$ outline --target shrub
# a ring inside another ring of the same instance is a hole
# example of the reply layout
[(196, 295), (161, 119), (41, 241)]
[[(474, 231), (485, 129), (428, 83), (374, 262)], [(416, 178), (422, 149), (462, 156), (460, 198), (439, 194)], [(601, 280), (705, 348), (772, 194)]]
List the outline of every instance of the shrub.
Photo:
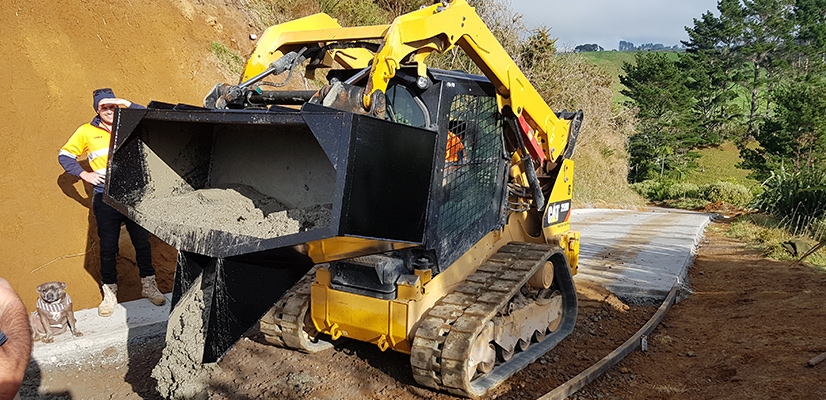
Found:
[(747, 206), (752, 200), (753, 196), (751, 190), (747, 187), (743, 185), (726, 182), (717, 182), (707, 185), (703, 185), (700, 190), (703, 198), (711, 202), (719, 202), (731, 204), (737, 206)]
[(631, 184), (631, 188), (639, 194), (644, 197), (651, 200), (655, 200), (658, 195), (662, 182), (657, 180), (646, 180), (638, 182)]
[(691, 198), (701, 198), (701, 194), (700, 187), (696, 184), (685, 182), (677, 182), (666, 180), (646, 180), (631, 185), (634, 190), (642, 196), (654, 201), (673, 200)]
[(665, 194), (667, 199), (675, 199), (696, 198), (700, 198), (700, 190), (699, 186), (693, 183), (681, 182), (676, 183), (672, 184), (665, 189)]
[(782, 168), (777, 173), (773, 172), (769, 178), (763, 183), (763, 192), (758, 195), (755, 200), (755, 207), (760, 211), (768, 213), (782, 219), (787, 229), (796, 234), (808, 233), (822, 235), (822, 221), (826, 216), (826, 172), (815, 169), (799, 171), (794, 173), (789, 173)]

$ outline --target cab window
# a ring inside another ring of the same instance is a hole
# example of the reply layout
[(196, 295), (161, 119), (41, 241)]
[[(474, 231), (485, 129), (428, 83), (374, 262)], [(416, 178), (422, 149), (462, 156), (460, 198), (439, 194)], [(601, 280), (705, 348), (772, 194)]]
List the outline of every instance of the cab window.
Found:
[(423, 128), (427, 126), (427, 121), (423, 107), (403, 85), (394, 85), (389, 87), (386, 92), (387, 108), (387, 119), (399, 123), (415, 127)]

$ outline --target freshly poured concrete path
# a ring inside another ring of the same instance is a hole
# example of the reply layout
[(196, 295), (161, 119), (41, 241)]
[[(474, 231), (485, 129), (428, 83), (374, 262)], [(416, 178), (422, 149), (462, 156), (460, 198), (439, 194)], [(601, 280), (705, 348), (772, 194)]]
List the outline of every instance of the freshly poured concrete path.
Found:
[[(581, 254), (578, 274), (574, 277), (576, 282), (586, 281), (602, 285), (624, 301), (631, 303), (661, 302), (675, 283), (683, 280), (706, 226), (714, 215), (674, 210), (654, 209), (647, 211), (638, 211), (607, 209), (583, 209), (572, 212), (572, 228), (581, 232)], [(93, 362), (100, 364), (108, 362), (123, 363), (138, 347), (130, 348), (130, 344), (147, 340), (160, 340), (164, 338), (170, 303), (160, 307), (154, 306), (146, 298), (117, 305), (113, 315), (107, 318), (99, 317), (95, 308), (76, 311), (78, 328), (85, 335), (73, 338), (69, 332), (58, 336), (53, 344), (35, 343), (32, 354), (33, 361), (42, 367)]]
[(653, 208), (647, 211), (604, 209), (583, 209), (574, 211), (571, 220), (572, 229), (581, 231), (581, 244), (578, 274), (574, 277), (576, 282), (584, 281), (599, 284), (615, 294), (624, 301), (636, 304), (663, 301), (675, 283), (683, 283), (707, 224), (718, 215), (678, 210)]

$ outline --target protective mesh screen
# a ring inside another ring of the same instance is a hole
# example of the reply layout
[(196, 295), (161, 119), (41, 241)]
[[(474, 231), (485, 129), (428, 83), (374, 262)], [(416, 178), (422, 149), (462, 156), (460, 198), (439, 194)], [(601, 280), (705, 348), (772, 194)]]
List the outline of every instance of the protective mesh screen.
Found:
[(445, 267), (454, 261), (482, 237), (495, 227), (499, 220), (503, 186), (502, 127), (494, 97), (462, 94), (455, 97), (451, 105), (448, 137), (446, 142), (445, 161), (442, 185), (443, 200), (439, 208), (439, 216), (437, 231), (440, 264)]

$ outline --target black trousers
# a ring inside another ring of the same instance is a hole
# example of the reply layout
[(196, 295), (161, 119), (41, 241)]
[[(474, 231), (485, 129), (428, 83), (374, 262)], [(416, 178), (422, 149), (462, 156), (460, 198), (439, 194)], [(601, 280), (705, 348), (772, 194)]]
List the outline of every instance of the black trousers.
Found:
[(95, 193), (93, 199), (93, 211), (97, 221), (98, 234), (100, 242), (100, 270), (103, 284), (112, 284), (117, 283), (117, 272), (116, 263), (119, 250), (118, 246), (121, 224), (125, 223), (136, 253), (136, 261), (139, 268), (139, 274), (142, 278), (156, 274), (152, 264), (150, 243), (147, 231), (112, 207), (102, 201), (102, 193)]

